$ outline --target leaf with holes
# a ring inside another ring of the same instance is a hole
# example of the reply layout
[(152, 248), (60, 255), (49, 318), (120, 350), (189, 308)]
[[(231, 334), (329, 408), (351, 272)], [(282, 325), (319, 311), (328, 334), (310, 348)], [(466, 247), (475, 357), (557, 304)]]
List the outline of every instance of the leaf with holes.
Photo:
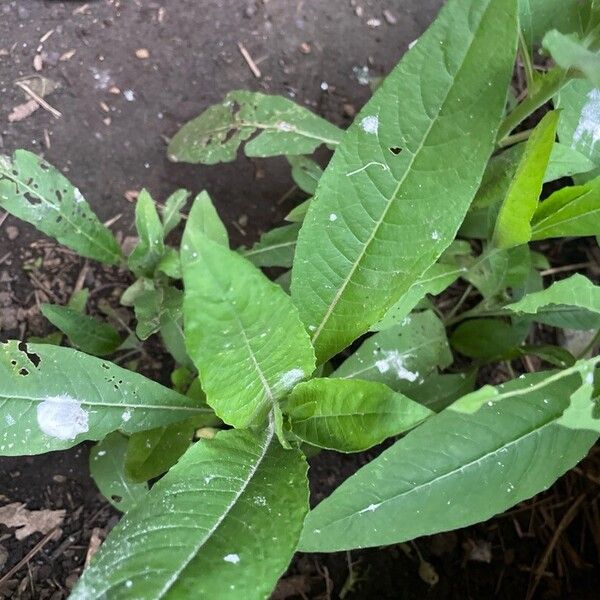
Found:
[(109, 502), (119, 510), (126, 513), (136, 504), (145, 497), (148, 492), (148, 484), (133, 481), (125, 471), (125, 459), (128, 443), (127, 438), (119, 432), (115, 432), (108, 435), (91, 449), (89, 460), (90, 473), (99, 490)]
[(131, 371), (71, 349), (47, 345), (27, 344), (12, 341), (0, 345), (0, 454), (9, 456), (37, 454), (71, 447), (84, 440), (97, 440), (118, 429), (128, 434), (182, 420), (194, 415), (211, 414), (209, 409), (199, 406), (197, 402)]
[(81, 314), (75, 310), (59, 305), (41, 304), (41, 313), (56, 327), (66, 335), (72, 345), (83, 352), (97, 356), (103, 356), (112, 353), (117, 350), (124, 340), (112, 326), (93, 317)]
[[(286, 568), (295, 550), (308, 504), (307, 468), (306, 461), (298, 450), (284, 450), (274, 437), (271, 427), (259, 433), (232, 430), (220, 432), (213, 440), (201, 440), (190, 448), (173, 468), (152, 488), (144, 502), (133, 508), (111, 532), (72, 592), (71, 600), (88, 600), (92, 598), (142, 598), (149, 600), (172, 598), (211, 598), (238, 600), (240, 595), (251, 600), (268, 597), (278, 578)], [(173, 544), (173, 533), (178, 541)]]
[(309, 376), (314, 369), (314, 356), (308, 336), (304, 330), (291, 300), (278, 285), (270, 281), (252, 264), (236, 252), (209, 238), (190, 221), (185, 229), (182, 245), (182, 260), (185, 290), (184, 305), (184, 320), (186, 341), (189, 355), (197, 367), (208, 402), (225, 422), (239, 428), (260, 423), (288, 391), (299, 381)]
[(331, 377), (349, 379), (353, 378), (376, 381), (384, 383), (396, 391), (404, 391), (412, 383), (420, 381), (439, 367), (446, 368), (452, 363), (452, 359), (444, 326), (431, 310), (421, 313), (415, 313), (405, 318), (403, 322), (382, 331), (370, 337), (332, 373)]
[(326, 552), (399, 543), (422, 536), (466, 526), (489, 518), (549, 487), (556, 479), (585, 456), (598, 437), (590, 412), (585, 426), (577, 428), (560, 423), (569, 410), (570, 400), (585, 385), (575, 367), (568, 371), (525, 375), (496, 389), (488, 386), (461, 399), (408, 434), (346, 481), (307, 516), (299, 550), (307, 552)]
[(117, 264), (122, 258), (120, 249), (111, 232), (101, 224), (78, 189), (71, 184), (57, 169), (27, 150), (17, 150), (11, 159), (6, 156), (0, 156), (0, 207), (17, 217), (31, 224), (42, 232), (75, 251), (80, 255), (109, 264)]
[(289, 419), (292, 433), (301, 440), (314, 446), (344, 452), (357, 452), (365, 450), (388, 438), (413, 428), (432, 414), (429, 409), (382, 384), (372, 381), (331, 379), (325, 378), (301, 383), (295, 387), (285, 404), (285, 411)]
[(494, 146), (497, 130), (503, 113), (516, 50), (517, 34), (517, 0), (452, 0), (445, 5), (435, 22), (409, 51), (375, 93), (345, 135), (321, 179), (300, 233), (292, 275), (292, 297), (313, 340), (319, 362), (324, 362), (369, 329), (414, 284), (452, 242), (477, 189)]
[(182, 127), (172, 139), (168, 148), (168, 155), (171, 161), (182, 162), (212, 164), (234, 160), (241, 144), (258, 132), (260, 133), (245, 146), (246, 156), (269, 156), (310, 154), (322, 144), (337, 145), (340, 141), (344, 131), (299, 105), (281, 96), (271, 96), (260, 93), (239, 90), (228, 93), (222, 103), (210, 107), (197, 117)]

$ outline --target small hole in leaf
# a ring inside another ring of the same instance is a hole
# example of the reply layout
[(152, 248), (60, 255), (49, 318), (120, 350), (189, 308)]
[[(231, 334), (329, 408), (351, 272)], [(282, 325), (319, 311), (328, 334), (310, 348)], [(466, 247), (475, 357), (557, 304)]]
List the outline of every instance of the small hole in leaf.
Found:
[(111, 498), (114, 502), (119, 503), (121, 502), (123, 498), (121, 496), (117, 495), (111, 495)]
[(397, 147), (390, 147), (389, 149), (392, 154), (397, 155), (401, 153), (402, 149), (403, 148)]
[(28, 346), (25, 342), (21, 341), (18, 345), (18, 349), (26, 354), (28, 358), (35, 367), (38, 367), (41, 359), (37, 354), (28, 351)]
[(29, 371), (25, 368), (24, 367), (19, 370), (19, 375), (24, 376), (25, 376), (29, 375)]

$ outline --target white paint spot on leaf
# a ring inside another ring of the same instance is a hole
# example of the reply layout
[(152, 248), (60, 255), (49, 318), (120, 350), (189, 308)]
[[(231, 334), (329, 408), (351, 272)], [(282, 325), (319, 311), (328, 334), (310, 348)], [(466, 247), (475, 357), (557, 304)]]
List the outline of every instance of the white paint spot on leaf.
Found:
[(37, 406), (37, 421), (41, 431), (47, 435), (63, 440), (73, 440), (77, 435), (89, 431), (88, 418), (88, 413), (82, 408), (80, 402), (68, 396), (64, 395), (47, 398)]
[(381, 503), (372, 503), (367, 507), (361, 510), (360, 510), (358, 514), (362, 514), (368, 512), (373, 512), (378, 509), (381, 505)]
[(419, 376), (418, 372), (412, 372), (407, 369), (404, 364), (404, 355), (397, 350), (392, 350), (390, 351), (383, 351), (384, 358), (376, 361), (375, 364), (380, 373), (385, 373), (391, 370), (394, 371), (398, 379), (402, 379), (414, 382)]
[(224, 561), (230, 563), (234, 564), (238, 564), (240, 562), (240, 558), (238, 554), (233, 553), (225, 556), (223, 558)]
[(431, 239), (435, 241), (439, 240), (440, 239), (440, 235), (438, 231), (436, 230), (434, 230), (431, 234)]
[(16, 424), (16, 421), (12, 415), (8, 414), (5, 417), (5, 421), (8, 426), (12, 426)]
[(288, 389), (290, 388), (304, 377), (304, 370), (295, 368), (287, 372), (282, 375), (279, 381), (279, 385), (283, 388)]
[(128, 410), (126, 410), (122, 413), (121, 418), (123, 422), (128, 422), (131, 418), (131, 412)]
[(379, 120), (377, 116), (365, 116), (361, 121), (360, 126), (366, 133), (371, 134), (378, 134)]
[(600, 89), (592, 89), (587, 96), (587, 101), (583, 107), (578, 124), (573, 135), (572, 146), (575, 147), (586, 138), (593, 149), (597, 141), (600, 140)]
[(337, 215), (335, 213), (331, 213), (329, 217), (329, 219), (332, 223), (333, 222), (337, 220)]

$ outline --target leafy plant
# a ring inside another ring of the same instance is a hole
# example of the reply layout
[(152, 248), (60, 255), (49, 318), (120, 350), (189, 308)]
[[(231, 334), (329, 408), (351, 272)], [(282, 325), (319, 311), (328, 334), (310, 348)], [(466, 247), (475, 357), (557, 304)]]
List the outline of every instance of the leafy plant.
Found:
[[(180, 249), (169, 244), (169, 236), (180, 225), (189, 194), (178, 189), (159, 210), (147, 190), (140, 193), (136, 208), (137, 245), (127, 258), (73, 186), (57, 170), (24, 149), (0, 161), (0, 206), (84, 256), (128, 268), (135, 279), (120, 301), (136, 313), (135, 333), (84, 314), (87, 296), (79, 293), (67, 307), (45, 305), (41, 311), (75, 348), (10, 341), (0, 347), (0, 452), (10, 456), (65, 449), (85, 440), (100, 440), (91, 452), (91, 472), (105, 496), (125, 513), (73, 590), (72, 598), (266, 598), (296, 550), (323, 552), (395, 543), (484, 520), (543, 490), (586, 455), (600, 433), (595, 347), (600, 327), (600, 287), (579, 273), (546, 286), (549, 261), (532, 245), (538, 240), (600, 235), (600, 199), (596, 76), (599, 14), (596, 0), (559, 2), (560, 22), (541, 0), (450, 0), (430, 27), (376, 91), (346, 133), (284, 98), (237, 90), (182, 128), (168, 146), (170, 159), (207, 164), (234, 159), (243, 141), (247, 156), (287, 155), (297, 187), (308, 196), (287, 217), (291, 223), (264, 234), (252, 248), (230, 249), (227, 231), (206, 191), (196, 196), (189, 210)], [(341, 452), (360, 452), (390, 438), (398, 439), (309, 513), (306, 457), (323, 448)], [(175, 361), (171, 389), (97, 356), (116, 354), (117, 361), (157, 333)], [(539, 342), (533, 324), (594, 331), (587, 348), (577, 357), (562, 347)], [(550, 368), (474, 390), (479, 367), (502, 360), (510, 373), (527, 371), (529, 354)], [(520, 102), (506, 102), (518, 48), (528, 87)], [(531, 60), (533, 45), (542, 42), (556, 63), (541, 74)], [(549, 101), (561, 112), (551, 110), (531, 129), (514, 129)], [(307, 156), (322, 144), (336, 151), (325, 170)], [(274, 283), (258, 267), (280, 267), (286, 272)], [(576, 183), (548, 191), (544, 184), (572, 176)]]

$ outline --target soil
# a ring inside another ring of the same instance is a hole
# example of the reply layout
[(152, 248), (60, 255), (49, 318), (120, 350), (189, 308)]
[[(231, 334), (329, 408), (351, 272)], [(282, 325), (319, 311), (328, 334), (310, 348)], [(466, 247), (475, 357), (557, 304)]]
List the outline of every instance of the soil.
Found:
[[(174, 2), (144, 0), (69, 2), (31, 0), (5, 1), (0, 4), (0, 150), (7, 154), (20, 147), (43, 154), (77, 185), (103, 220), (113, 220), (112, 228), (122, 240), (132, 234), (133, 212), (132, 193), (146, 186), (159, 202), (177, 187), (209, 191), (229, 229), (234, 244), (250, 244), (291, 209), (289, 169), (284, 160), (252, 160), (241, 157), (234, 163), (208, 168), (168, 163), (165, 142), (182, 124), (233, 89), (250, 89), (289, 96), (343, 127), (371, 94), (356, 76), (366, 66), (372, 78), (387, 73), (434, 17), (442, 0), (257, 0), (181, 0)], [(597, 451), (576, 470), (566, 475), (549, 491), (482, 525), (383, 549), (325, 555), (298, 555), (276, 590), (274, 598), (567, 598), (593, 598), (598, 587), (600, 551), (600, 512), (597, 489), (600, 460)], [(17, 542), (13, 530), (0, 529), (0, 597), (58, 600), (67, 596), (84, 564), (89, 548), (115, 524), (119, 514), (101, 498), (87, 472), (87, 444), (70, 451), (33, 457), (0, 459), (0, 505), (22, 501), (30, 509), (66, 509), (62, 530), (52, 537), (37, 533)], [(0, 340), (48, 333), (37, 304), (46, 300), (64, 303), (76, 285), (92, 288), (92, 309), (103, 299), (114, 305), (128, 281), (125, 273), (88, 264), (43, 238), (31, 228), (0, 213)], [(377, 451), (348, 457), (326, 452), (311, 461), (312, 502), (317, 502), (374, 455)], [(60, 115), (59, 119), (42, 108), (21, 120), (10, 123), (7, 116), (27, 99), (14, 81), (38, 74), (61, 84), (46, 100)], [(144, 365), (152, 376), (164, 380), (166, 372), (160, 355)], [(254, 76), (238, 50), (241, 41), (262, 71), (260, 79)]]

